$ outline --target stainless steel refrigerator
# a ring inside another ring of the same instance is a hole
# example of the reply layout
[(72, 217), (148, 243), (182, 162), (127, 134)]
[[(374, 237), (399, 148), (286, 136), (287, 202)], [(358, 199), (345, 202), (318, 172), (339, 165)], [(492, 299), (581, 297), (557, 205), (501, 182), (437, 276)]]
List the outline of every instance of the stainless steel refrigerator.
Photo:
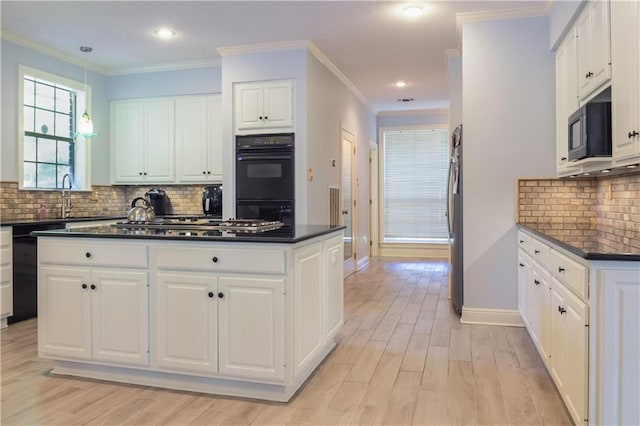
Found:
[(463, 231), (462, 210), (463, 212), (462, 185), (463, 158), (462, 151), (462, 123), (456, 127), (451, 136), (449, 169), (447, 214), (449, 231), (449, 237), (451, 248), (450, 273), (451, 299), (454, 309), (459, 316), (462, 312), (463, 302)]

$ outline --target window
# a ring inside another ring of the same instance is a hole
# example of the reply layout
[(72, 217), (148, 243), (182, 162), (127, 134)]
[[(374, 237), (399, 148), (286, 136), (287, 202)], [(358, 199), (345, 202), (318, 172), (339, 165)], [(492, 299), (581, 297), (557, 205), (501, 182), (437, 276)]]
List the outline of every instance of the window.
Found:
[(73, 81), (57, 76), (20, 66), (20, 80), (22, 84), (20, 107), (21, 161), (20, 186), (23, 189), (57, 189), (62, 187), (63, 176), (69, 173), (74, 189), (83, 189), (88, 187), (88, 146), (81, 137), (79, 143), (75, 143), (74, 136), (77, 120), (84, 109), (84, 103), (88, 96), (83, 90), (83, 83)]
[(448, 231), (446, 214), (447, 204), (447, 196), (449, 133), (446, 128), (421, 128), (419, 129), (393, 129), (383, 130), (382, 153), (382, 216), (382, 241), (389, 243), (444, 243), (448, 241)]

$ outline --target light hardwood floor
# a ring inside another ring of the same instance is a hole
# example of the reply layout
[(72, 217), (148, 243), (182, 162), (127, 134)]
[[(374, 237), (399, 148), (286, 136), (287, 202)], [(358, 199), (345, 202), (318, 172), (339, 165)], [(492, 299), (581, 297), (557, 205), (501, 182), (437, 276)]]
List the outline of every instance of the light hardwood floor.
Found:
[(88, 424), (119, 425), (141, 425), (234, 424), (239, 425), (338, 424), (441, 425), (484, 424), (509, 425), (571, 424), (563, 404), (524, 328), (462, 325), (452, 310), (447, 297), (447, 267), (445, 263), (418, 260), (375, 258), (369, 266), (345, 280), (345, 323), (338, 337), (338, 345), (294, 398), (287, 404), (238, 399), (81, 379), (47, 376), (52, 362), (37, 358), (37, 325), (35, 320), (24, 321), (1, 331), (1, 425)]

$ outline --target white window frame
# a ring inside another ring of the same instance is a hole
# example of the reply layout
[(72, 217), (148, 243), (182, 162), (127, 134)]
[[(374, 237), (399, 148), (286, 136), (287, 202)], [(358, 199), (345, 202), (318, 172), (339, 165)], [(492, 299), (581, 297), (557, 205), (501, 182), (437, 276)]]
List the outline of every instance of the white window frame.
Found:
[(387, 127), (380, 127), (378, 130), (378, 136), (380, 153), (378, 157), (378, 186), (379, 190), (378, 205), (378, 217), (379, 233), (378, 233), (380, 252), (380, 256), (411, 256), (431, 258), (440, 258), (444, 259), (448, 258), (448, 253), (449, 241), (447, 240), (428, 242), (384, 242), (385, 231), (384, 224), (384, 205), (385, 201), (384, 186), (384, 133), (388, 131), (413, 130), (420, 130), (439, 129), (450, 130), (448, 124), (435, 124), (433, 125), (399, 126)]
[[(38, 191), (59, 191), (59, 189), (49, 188), (33, 188), (24, 186), (24, 79), (25, 75), (31, 76), (64, 86), (68, 88), (76, 91), (76, 101), (78, 105), (87, 105), (87, 110), (91, 111), (91, 86), (87, 85), (85, 90), (84, 82), (80, 82), (23, 65), (18, 65), (18, 166), (18, 184), (19, 190)], [(73, 145), (75, 151), (74, 156), (76, 164), (74, 168), (75, 173), (72, 191), (91, 191), (91, 144), (83, 136), (79, 136)], [(85, 109), (83, 106), (76, 109), (76, 121), (78, 123)], [(80, 160), (83, 164), (79, 165)]]

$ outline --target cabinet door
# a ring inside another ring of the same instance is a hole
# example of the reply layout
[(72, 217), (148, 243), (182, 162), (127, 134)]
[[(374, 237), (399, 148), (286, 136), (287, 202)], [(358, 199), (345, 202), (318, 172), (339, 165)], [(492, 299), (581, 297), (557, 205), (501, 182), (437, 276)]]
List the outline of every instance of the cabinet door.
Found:
[(144, 106), (143, 102), (113, 102), (111, 110), (112, 123), (111, 130), (111, 140), (113, 145), (112, 154), (112, 178), (115, 183), (138, 183), (143, 181), (144, 166), (143, 162), (144, 142)]
[(113, 362), (119, 364), (142, 365), (148, 365), (148, 330), (149, 326), (148, 315), (148, 280), (146, 271), (131, 271), (109, 270), (92, 270), (90, 286), (92, 313), (92, 345), (93, 359), (97, 361)]
[(0, 317), (5, 317), (13, 314), (13, 271), (12, 240), (12, 231), (10, 227), (3, 227), (0, 233)]
[(160, 368), (184, 372), (212, 374), (217, 372), (218, 362), (218, 312), (217, 277), (208, 274), (158, 273), (156, 281), (157, 289), (157, 310), (155, 314), (156, 328), (156, 363)]
[(281, 82), (272, 82), (264, 84), (264, 113), (265, 127), (278, 127), (280, 128), (293, 126), (293, 83), (290, 81), (285, 81)]
[(593, 358), (591, 364), (591, 378), (592, 402), (590, 423), (601, 425), (640, 425), (640, 406), (637, 399), (640, 392), (640, 336), (638, 329), (640, 322), (640, 271), (636, 270), (599, 270), (593, 290), (591, 336), (598, 336), (591, 341)]
[(243, 83), (241, 84), (236, 84), (234, 88), (234, 104), (236, 133), (246, 130), (256, 129), (264, 127), (263, 102), (263, 83)]
[(587, 6), (580, 15), (576, 24), (578, 55), (578, 84), (580, 97), (581, 99), (587, 96), (591, 88), (591, 78), (589, 73), (592, 72), (591, 67), (591, 54), (592, 50), (591, 45), (592, 41), (591, 38), (590, 21), (589, 6)]
[(551, 373), (561, 394), (563, 394), (566, 386), (564, 379), (566, 378), (567, 364), (567, 345), (565, 341), (566, 335), (564, 316), (560, 313), (560, 309), (565, 305), (564, 296), (561, 285), (555, 278), (551, 278), (552, 283), (550, 293), (550, 327), (551, 347), (550, 351), (551, 357)]
[(529, 285), (530, 291), (529, 295), (530, 299), (529, 309), (530, 319), (530, 334), (537, 347), (540, 347), (541, 343), (542, 319), (542, 313), (540, 309), (540, 305), (542, 301), (541, 294), (541, 289), (545, 284), (541, 273), (534, 267), (531, 271), (530, 281)]
[(223, 172), (223, 142), (222, 119), (222, 113), (221, 96), (217, 95), (208, 97), (207, 104), (208, 126), (208, 160), (209, 167), (207, 173), (207, 177), (209, 181), (222, 182)]
[(207, 180), (207, 173), (209, 169), (208, 155), (209, 131), (208, 97), (189, 97), (176, 100), (175, 122), (176, 132), (176, 169), (178, 182), (203, 182)]
[(609, 0), (591, 2), (586, 6), (590, 8), (591, 40), (591, 70), (592, 74), (591, 79), (592, 88), (595, 89), (607, 81), (611, 79), (610, 30), (610, 4)]
[(145, 144), (144, 151), (145, 165), (143, 173), (145, 182), (153, 183), (160, 182), (170, 182), (174, 181), (174, 104), (172, 100), (159, 100), (145, 102)]
[(635, 132), (640, 133), (640, 78), (640, 31), (638, 23), (640, 22), (640, 4), (636, 1), (612, 1), (611, 6), (611, 35), (612, 79), (615, 83), (612, 87), (612, 128), (613, 158), (618, 160), (636, 157), (640, 154), (640, 135), (636, 135)]
[(524, 324), (528, 327), (529, 323), (529, 311), (528, 288), (530, 266), (527, 257), (523, 254), (522, 250), (519, 250), (518, 261), (518, 308)]
[(219, 290), (222, 296), (219, 300), (219, 372), (227, 376), (279, 381), (284, 378), (284, 287), (285, 283), (283, 278), (276, 278), (253, 276), (224, 276), (219, 278)]
[(342, 236), (325, 242), (325, 269), (326, 273), (325, 330), (325, 337), (328, 341), (334, 338), (343, 323), (343, 310), (344, 312), (343, 292), (343, 251), (344, 245)]
[(75, 268), (41, 267), (38, 276), (38, 344), (40, 356), (64, 359), (91, 359), (91, 306), (90, 273), (88, 269)]
[(577, 52), (577, 42), (575, 31), (570, 31), (556, 53), (556, 123), (557, 169), (558, 173), (564, 173), (567, 169), (569, 164), (568, 159), (568, 117), (579, 108), (578, 93), (578, 75)]

